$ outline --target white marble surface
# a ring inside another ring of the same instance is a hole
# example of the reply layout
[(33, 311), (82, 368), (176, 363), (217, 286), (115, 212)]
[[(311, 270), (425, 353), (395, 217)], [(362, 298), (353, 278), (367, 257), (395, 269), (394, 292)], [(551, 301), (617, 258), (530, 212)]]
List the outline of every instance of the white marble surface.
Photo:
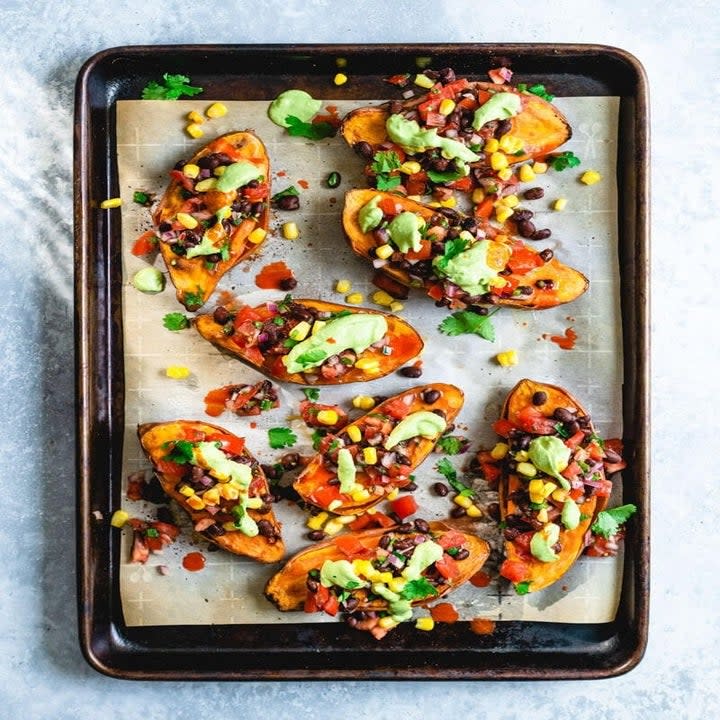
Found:
[[(359, 3), (307, 0), (255, 3), (161, 3), (136, 2), (90, 3), (77, 0), (55, 3), (4, 0), (0, 5), (2, 48), (0, 188), (4, 234), (0, 259), (4, 291), (0, 305), (1, 396), (5, 407), (0, 435), (2, 526), (0, 530), (0, 717), (34, 719), (251, 717), (426, 717), (442, 708), (452, 718), (713, 718), (720, 714), (717, 532), (713, 520), (718, 491), (713, 408), (720, 393), (713, 275), (719, 268), (716, 249), (720, 134), (716, 86), (720, 75), (720, 17), (710, 0), (692, 0), (679, 4), (618, 0), (486, 3), (436, 0), (389, 4), (376, 0)], [(124, 44), (270, 42), (412, 42), (590, 42), (621, 46), (643, 61), (650, 80), (653, 121), (653, 544), (651, 630), (647, 656), (631, 674), (605, 681), (544, 683), (390, 682), (197, 684), (131, 683), (107, 679), (87, 667), (78, 648), (75, 619), (72, 310), (72, 104), (74, 76), (85, 59), (100, 49)]]

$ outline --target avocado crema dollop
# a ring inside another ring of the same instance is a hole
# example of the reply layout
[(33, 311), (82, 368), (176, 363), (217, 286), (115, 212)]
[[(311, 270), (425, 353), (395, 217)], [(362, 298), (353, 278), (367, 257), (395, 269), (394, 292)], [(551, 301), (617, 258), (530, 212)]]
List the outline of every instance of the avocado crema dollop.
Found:
[(481, 158), (462, 142), (449, 138), (439, 136), (435, 128), (422, 130), (416, 120), (409, 120), (398, 114), (391, 114), (386, 121), (386, 130), (389, 138), (403, 148), (406, 152), (413, 153), (422, 152), (430, 148), (439, 148), (443, 156), (449, 160), (456, 159), (466, 162), (476, 162)]
[(441, 265), (443, 260), (440, 256), (433, 261), (434, 266), (438, 272), (470, 295), (475, 296), (487, 293), (493, 285), (497, 283), (500, 277), (497, 271), (489, 266), (487, 262), (488, 250), (490, 246), (490, 240), (484, 239), (473, 244), (467, 249)]
[(521, 110), (522, 105), (520, 97), (516, 93), (500, 92), (493, 95), (482, 105), (475, 111), (472, 124), (473, 129), (479, 130), (487, 123), (493, 120), (497, 120), (508, 119), (518, 114)]
[(388, 330), (387, 320), (383, 315), (366, 313), (352, 313), (331, 319), (314, 334), (294, 346), (282, 360), (289, 374), (304, 372), (320, 365), (329, 357), (350, 349), (359, 354), (375, 343), (379, 342), (386, 334)]
[[(422, 237), (421, 230), (425, 224), (424, 219), (415, 213), (408, 211), (403, 211), (397, 215), (388, 223), (386, 228), (391, 243), (403, 253), (411, 251), (417, 252), (421, 249)], [(362, 232), (369, 233), (381, 225), (384, 215), (383, 211), (378, 206), (380, 195), (375, 196), (358, 211), (358, 222)]]
[(402, 441), (417, 437), (421, 437), (430, 439), (434, 439), (444, 432), (447, 426), (446, 420), (439, 415), (426, 410), (422, 410), (409, 414), (396, 425), (385, 440), (384, 446), (386, 450), (390, 450)]
[(288, 127), (287, 117), (293, 117), (297, 118), (303, 122), (309, 122), (322, 106), (322, 101), (313, 99), (310, 94), (305, 91), (297, 89), (290, 89), (281, 93), (273, 100), (268, 109), (268, 115), (272, 122), (281, 127)]
[(262, 170), (251, 162), (243, 160), (226, 166), (224, 172), (217, 180), (215, 184), (214, 189), (224, 192), (229, 192), (245, 185), (254, 180), (259, 180), (263, 178)]

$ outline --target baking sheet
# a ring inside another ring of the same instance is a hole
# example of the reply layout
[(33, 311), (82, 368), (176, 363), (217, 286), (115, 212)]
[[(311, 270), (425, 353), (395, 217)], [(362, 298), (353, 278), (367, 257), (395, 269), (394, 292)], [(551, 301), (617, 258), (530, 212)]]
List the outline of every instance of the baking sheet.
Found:
[[(183, 131), (188, 110), (203, 110), (207, 103), (196, 100), (176, 102), (125, 101), (117, 102), (117, 153), (122, 208), (123, 314), (125, 374), (125, 430), (123, 476), (147, 467), (135, 435), (137, 424), (181, 418), (206, 419), (202, 399), (208, 390), (225, 384), (257, 381), (261, 375), (216, 350), (191, 329), (173, 333), (162, 328), (165, 313), (181, 311), (171, 284), (159, 296), (142, 295), (129, 282), (145, 262), (128, 252), (137, 236), (149, 227), (149, 211), (131, 202), (134, 190), (162, 193), (169, 169), (218, 134), (252, 127), (265, 141), (271, 158), (273, 193), (293, 184), (301, 191), (301, 211), (273, 214), (273, 233), (253, 260), (243, 262), (222, 279), (215, 296), (228, 291), (253, 305), (280, 294), (257, 289), (253, 279), (264, 265), (282, 258), (294, 271), (300, 283), (293, 295), (343, 302), (333, 289), (336, 279), (348, 278), (370, 303), (372, 269), (349, 251), (339, 223), (344, 191), (364, 185), (360, 161), (339, 137), (316, 142), (290, 137), (266, 118), (267, 101), (227, 102), (228, 116), (206, 122), (202, 140), (191, 140)], [(572, 304), (538, 312), (503, 309), (493, 317), (498, 339), (492, 344), (473, 336), (448, 338), (435, 329), (446, 314), (420, 293), (410, 296), (401, 315), (419, 329), (426, 341), (422, 378), (414, 382), (395, 374), (367, 385), (321, 389), (320, 402), (348, 404), (355, 393), (391, 395), (416, 382), (452, 382), (464, 389), (467, 401), (458, 419), (458, 432), (472, 439), (471, 450), (492, 445), (494, 437), (490, 427), (508, 390), (523, 376), (566, 386), (588, 407), (601, 436), (621, 437), (622, 344), (619, 293), (616, 171), (618, 98), (611, 97), (556, 98), (575, 130), (566, 147), (584, 160), (580, 168), (539, 176), (535, 184), (546, 188), (544, 200), (524, 203), (536, 212), (535, 225), (553, 229), (553, 237), (541, 244), (590, 277), (590, 290)], [(124, 618), (128, 626), (324, 622), (324, 618), (297, 613), (280, 613), (262, 597), (262, 586), (278, 566), (263, 566), (220, 551), (212, 552), (186, 528), (180, 541), (141, 566), (128, 563), (130, 535), (125, 537), (120, 566), (120, 588)], [(466, 585), (450, 597), (462, 617), (597, 624), (613, 619), (617, 606), (623, 565), (622, 558), (581, 559), (559, 583), (541, 592), (522, 597), (495, 581), (485, 589)], [(249, 421), (226, 414), (213, 421), (247, 438), (248, 447), (263, 462), (274, 462), (281, 452), (268, 449), (266, 427), (290, 425), (300, 438), (294, 450), (310, 453), (310, 433), (301, 422), (290, 419), (303, 396), (298, 386), (281, 386), (281, 407), (256, 419), (257, 428), (249, 428)], [(419, 516), (445, 519), (452, 506), (448, 498), (434, 498), (427, 487), (441, 478), (433, 468), (440, 455), (432, 455), (417, 472)], [(290, 553), (306, 545), (305, 514), (284, 500), (275, 506)], [(191, 573), (182, 569), (182, 557), (191, 550), (202, 550), (208, 564), (202, 572)], [(493, 356), (513, 347), (521, 358), (517, 367), (499, 368)], [(565, 351), (549, 339), (571, 328), (578, 334), (574, 349)], [(474, 524), (475, 530), (497, 547), (498, 535), (495, 524), (485, 519)], [(126, 500), (123, 485), (123, 507), (136, 517), (152, 516), (153, 507)], [(600, 171), (604, 181), (590, 188), (578, 182), (579, 174), (589, 167)], [(192, 376), (182, 381), (167, 379), (165, 369), (173, 363), (188, 366)], [(283, 240), (278, 225), (287, 220), (299, 223), (300, 239)], [(330, 169), (340, 171), (343, 181), (335, 191), (322, 183)], [(480, 481), (466, 476), (480, 494), (480, 505), (495, 499)], [(557, 196), (569, 199), (562, 214), (548, 209)], [(367, 102), (332, 102), (341, 113)], [(470, 453), (449, 459), (459, 469), (468, 463)], [(160, 575), (158, 565), (166, 566), (170, 574)]]

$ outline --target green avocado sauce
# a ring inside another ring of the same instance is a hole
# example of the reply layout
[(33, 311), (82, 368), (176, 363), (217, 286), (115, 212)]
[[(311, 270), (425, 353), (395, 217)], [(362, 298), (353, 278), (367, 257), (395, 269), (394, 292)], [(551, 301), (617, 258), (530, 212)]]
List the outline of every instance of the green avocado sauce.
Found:
[[(446, 262), (444, 268), (438, 268), (440, 273), (471, 296), (481, 295), (488, 292), (491, 284), (498, 276), (498, 272), (487, 265), (487, 257), (490, 240), (484, 239), (473, 244), (466, 250)], [(434, 265), (443, 258), (435, 258)]]
[(290, 127), (286, 120), (290, 116), (295, 117), (304, 122), (308, 122), (315, 116), (322, 106), (322, 101), (313, 99), (313, 97), (303, 90), (291, 89), (281, 93), (273, 100), (268, 109), (268, 115), (272, 122), (281, 127)]
[(475, 162), (481, 158), (461, 142), (453, 139), (439, 136), (435, 128), (422, 130), (416, 121), (407, 119), (400, 115), (393, 114), (389, 116), (386, 122), (386, 128), (389, 138), (410, 153), (421, 152), (430, 148), (439, 148), (446, 159), (457, 159), (467, 162)]
[(517, 94), (505, 92), (500, 92), (493, 95), (482, 105), (476, 109), (473, 119), (472, 126), (475, 130), (479, 130), (487, 123), (493, 120), (497, 120), (508, 119), (518, 114), (521, 110), (521, 99)]

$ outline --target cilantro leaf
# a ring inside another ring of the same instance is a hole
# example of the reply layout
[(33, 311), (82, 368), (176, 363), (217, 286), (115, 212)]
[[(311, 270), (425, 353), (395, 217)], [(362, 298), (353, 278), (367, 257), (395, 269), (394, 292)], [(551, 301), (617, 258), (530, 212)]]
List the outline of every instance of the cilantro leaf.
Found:
[(451, 336), (455, 336), (463, 334), (475, 334), (493, 343), (495, 339), (495, 329), (491, 322), (490, 317), (494, 312), (484, 316), (468, 311), (458, 311), (443, 320), (438, 329), (443, 333)]
[(188, 309), (192, 308), (196, 309), (202, 306), (204, 302), (203, 295), (201, 290), (198, 286), (198, 292), (194, 293), (190, 292), (184, 292), (183, 303)]
[(154, 196), (152, 193), (148, 193), (144, 191), (134, 191), (133, 196), (133, 201), (137, 204), (148, 207), (152, 204)]
[(634, 504), (627, 504), (612, 509), (601, 511), (598, 515), (595, 522), (591, 527), (592, 532), (603, 537), (608, 538), (617, 533), (622, 525), (636, 512), (637, 508)]
[(179, 464), (188, 464), (192, 462), (194, 456), (192, 443), (185, 440), (178, 440), (173, 443), (169, 453), (166, 457), (166, 459)]
[(440, 438), (437, 442), (437, 446), (445, 453), (449, 455), (456, 455), (462, 453), (467, 443), (466, 439), (460, 436), (447, 435)]
[(443, 250), (443, 255), (437, 256), (433, 264), (435, 268), (441, 272), (444, 272), (450, 260), (465, 251), (468, 246), (470, 241), (466, 238), (458, 237), (445, 242)]
[(393, 176), (387, 175), (378, 175), (376, 179), (376, 189), (385, 191), (386, 190), (390, 190), (396, 187), (401, 184), (401, 179), (398, 175)]
[(582, 162), (572, 151), (566, 151), (552, 157), (551, 165), (555, 171), (562, 171), (566, 169), (576, 167)]
[(395, 151), (379, 151), (374, 154), (372, 163), (370, 169), (376, 174), (384, 174), (389, 173), (396, 169), (400, 168), (401, 164), (398, 156)]
[(317, 429), (312, 432), (311, 437), (313, 449), (316, 451), (318, 451), (321, 440), (326, 436), (327, 432), (326, 430)]
[(288, 428), (284, 427), (268, 428), (268, 436), (270, 447), (276, 449), (293, 446), (297, 441), (297, 436)]
[(552, 102), (554, 100), (555, 96), (547, 92), (547, 91), (544, 85), (538, 83), (527, 88), (527, 92), (531, 93), (537, 96), (542, 98), (548, 102)]
[(524, 595), (528, 593), (530, 589), (530, 581), (523, 581), (515, 584), (515, 590), (518, 595)]
[(163, 326), (169, 330), (174, 331), (179, 331), (188, 328), (190, 324), (189, 318), (182, 313), (178, 312), (167, 313), (163, 318)]
[(438, 595), (437, 590), (426, 578), (422, 577), (417, 579), (408, 581), (402, 590), (400, 594), (403, 599), (410, 601), (427, 598)]
[(299, 196), (299, 192), (295, 186), (291, 185), (286, 189), (275, 194), (271, 198), (271, 202), (275, 203), (278, 199), (289, 196)]
[(319, 400), (320, 390), (317, 388), (303, 388), (302, 390), (307, 400), (313, 402)]
[(325, 122), (311, 123), (305, 122), (294, 116), (288, 116), (286, 119), (288, 135), (294, 136), (305, 137), (314, 140), (318, 140), (335, 135), (336, 129), (329, 123)]
[(428, 178), (435, 183), (443, 183), (456, 181), (466, 176), (462, 170), (452, 171), (446, 171), (442, 172), (429, 169), (427, 172)]
[(311, 364), (323, 360), (327, 357), (327, 353), (321, 348), (313, 348), (295, 358), (298, 364), (305, 365)]
[(475, 492), (457, 478), (457, 471), (449, 461), (447, 458), (444, 458), (437, 463), (436, 468), (446, 479), (455, 492), (462, 496), (469, 497), (475, 497)]
[(165, 72), (162, 83), (152, 81), (142, 90), (142, 98), (148, 100), (177, 100), (181, 95), (194, 96), (202, 92), (204, 88), (189, 85), (190, 81), (189, 77), (178, 74), (172, 75)]

